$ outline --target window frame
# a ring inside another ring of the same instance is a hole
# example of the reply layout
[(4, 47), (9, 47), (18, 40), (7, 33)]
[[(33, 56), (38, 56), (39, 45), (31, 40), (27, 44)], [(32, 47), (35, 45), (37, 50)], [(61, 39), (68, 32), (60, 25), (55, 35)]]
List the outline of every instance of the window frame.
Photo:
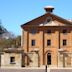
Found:
[(51, 30), (49, 28), (47, 31), (47, 34), (51, 34)]
[(36, 30), (35, 29), (31, 29), (31, 34), (34, 34), (32, 35), (36, 34)]
[(67, 29), (63, 29), (62, 32), (63, 34), (67, 34)]
[(10, 64), (15, 64), (15, 58), (16, 57), (12, 56), (10, 58)]
[(49, 38), (47, 41), (47, 46), (51, 46), (51, 40)]
[(35, 39), (32, 39), (31, 42), (31, 46), (35, 46)]
[(63, 46), (66, 46), (67, 44), (67, 40), (65, 39), (63, 39)]

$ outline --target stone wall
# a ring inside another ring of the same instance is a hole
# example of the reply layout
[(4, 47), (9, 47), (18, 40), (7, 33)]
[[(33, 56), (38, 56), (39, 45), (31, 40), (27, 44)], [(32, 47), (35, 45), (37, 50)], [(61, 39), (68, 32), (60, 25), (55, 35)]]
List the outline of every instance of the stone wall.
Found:
[[(5, 53), (1, 55), (1, 67), (6, 67), (4, 68), (9, 67), (21, 67), (22, 57), (21, 53)], [(15, 63), (13, 64), (10, 63), (10, 58), (11, 56), (15, 57)]]

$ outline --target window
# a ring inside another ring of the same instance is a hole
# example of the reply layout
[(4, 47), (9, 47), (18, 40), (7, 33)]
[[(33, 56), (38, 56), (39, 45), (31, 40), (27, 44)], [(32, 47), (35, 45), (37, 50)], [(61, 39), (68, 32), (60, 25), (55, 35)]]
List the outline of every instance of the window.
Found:
[(63, 41), (63, 46), (67, 45), (67, 40), (65, 38)]
[(15, 57), (10, 57), (10, 62), (11, 64), (15, 64)]
[(51, 65), (51, 53), (48, 53), (47, 56), (47, 65)]
[(35, 46), (35, 40), (32, 40), (31, 43), (32, 46)]
[(36, 32), (35, 28), (34, 30), (33, 28), (31, 31), (32, 34), (35, 34)]
[(51, 34), (51, 30), (47, 30), (47, 33), (50, 34)]
[(66, 28), (65, 30), (64, 28), (63, 33), (66, 34), (67, 32)]
[(47, 46), (51, 45), (51, 40), (47, 40)]

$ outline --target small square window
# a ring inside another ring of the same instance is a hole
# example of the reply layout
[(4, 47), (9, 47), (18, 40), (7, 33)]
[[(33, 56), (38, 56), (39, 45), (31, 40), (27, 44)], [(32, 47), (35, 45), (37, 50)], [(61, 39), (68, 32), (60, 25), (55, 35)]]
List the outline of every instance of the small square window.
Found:
[(47, 46), (51, 45), (51, 40), (47, 40)]
[(32, 40), (31, 43), (32, 46), (35, 46), (35, 40)]
[(47, 33), (50, 34), (51, 34), (51, 30), (47, 30)]
[(67, 44), (67, 40), (65, 38), (63, 41), (63, 46), (66, 46)]
[(10, 57), (10, 64), (15, 64), (15, 57)]
[(35, 28), (34, 30), (33, 28), (31, 31), (32, 34), (35, 34), (36, 32)]
[(67, 32), (66, 28), (65, 30), (64, 28), (63, 33), (66, 34)]

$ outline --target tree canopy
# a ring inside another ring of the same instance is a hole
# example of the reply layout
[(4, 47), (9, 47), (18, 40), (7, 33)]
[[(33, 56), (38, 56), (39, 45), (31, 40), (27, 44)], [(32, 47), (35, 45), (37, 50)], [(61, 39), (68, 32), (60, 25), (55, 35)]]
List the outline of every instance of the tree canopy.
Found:
[(16, 38), (10, 39), (0, 39), (0, 49), (9, 48), (13, 47), (16, 48), (21, 47), (21, 36), (17, 36)]

